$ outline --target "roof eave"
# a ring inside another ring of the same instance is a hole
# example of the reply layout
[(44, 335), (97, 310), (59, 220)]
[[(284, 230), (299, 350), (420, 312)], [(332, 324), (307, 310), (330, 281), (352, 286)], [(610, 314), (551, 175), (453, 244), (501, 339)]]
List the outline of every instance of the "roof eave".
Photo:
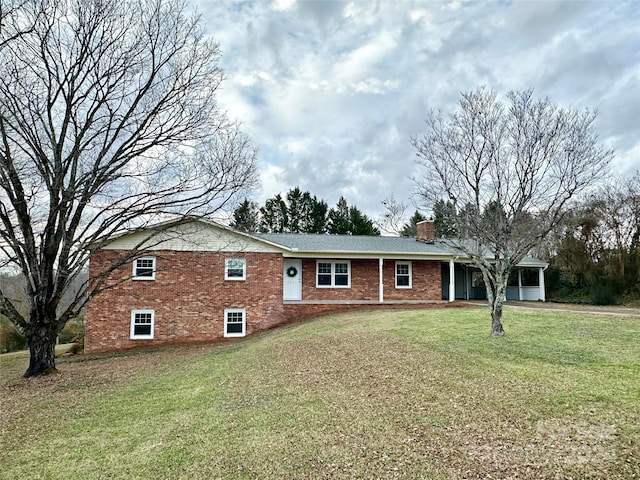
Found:
[(371, 258), (375, 259), (380, 258), (426, 259), (446, 259), (453, 258), (454, 255), (446, 253), (430, 253), (408, 252), (397, 251), (389, 252), (368, 252), (344, 250), (301, 250), (292, 248), (288, 250), (287, 257), (310, 258), (330, 258), (334, 257), (341, 258)]

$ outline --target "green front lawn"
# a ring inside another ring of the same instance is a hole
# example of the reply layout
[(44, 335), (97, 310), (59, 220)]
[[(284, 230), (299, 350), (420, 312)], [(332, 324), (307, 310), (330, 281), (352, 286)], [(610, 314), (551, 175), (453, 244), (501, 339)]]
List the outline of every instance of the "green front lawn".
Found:
[(482, 308), (395, 311), (371, 311), (329, 316), (318, 320), (212, 346), (180, 348), (96, 358), (79, 357), (59, 360), (59, 373), (26, 381), (17, 377), (26, 367), (26, 356), (1, 357), (0, 479), (198, 478), (402, 478), (451, 479), (474, 478), (638, 478), (640, 470), (640, 319), (506, 309), (505, 319), (506, 338), (489, 338), (489, 314)]

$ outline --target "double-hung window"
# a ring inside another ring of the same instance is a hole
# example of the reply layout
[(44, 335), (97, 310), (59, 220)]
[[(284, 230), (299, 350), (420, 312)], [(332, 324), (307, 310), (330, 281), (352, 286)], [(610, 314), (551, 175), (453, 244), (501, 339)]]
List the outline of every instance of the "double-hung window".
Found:
[(225, 280), (246, 280), (246, 259), (242, 258), (226, 258), (225, 261)]
[(395, 263), (395, 276), (396, 288), (403, 288), (407, 289), (412, 288), (412, 262), (401, 262), (399, 261)]
[(133, 265), (133, 280), (155, 280), (156, 264), (156, 257), (139, 257), (134, 260)]
[(154, 310), (132, 310), (131, 315), (131, 320), (130, 339), (153, 339), (154, 333)]
[(225, 317), (224, 322), (224, 337), (241, 337), (246, 335), (246, 313), (245, 309), (225, 309), (224, 313)]
[(350, 288), (350, 270), (351, 268), (350, 261), (317, 260), (317, 279), (316, 286), (319, 288), (329, 288), (333, 287), (338, 288)]

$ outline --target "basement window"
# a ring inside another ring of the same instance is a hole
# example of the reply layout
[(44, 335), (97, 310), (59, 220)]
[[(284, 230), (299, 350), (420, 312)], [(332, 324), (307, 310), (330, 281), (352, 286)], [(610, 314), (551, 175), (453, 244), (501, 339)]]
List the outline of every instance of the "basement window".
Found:
[(156, 264), (156, 257), (139, 257), (134, 260), (133, 265), (133, 280), (155, 280)]
[(154, 310), (132, 310), (131, 315), (131, 324), (130, 339), (153, 339), (154, 331)]
[(224, 337), (243, 337), (246, 333), (246, 313), (245, 309), (225, 309), (224, 316), (225, 314), (224, 327)]

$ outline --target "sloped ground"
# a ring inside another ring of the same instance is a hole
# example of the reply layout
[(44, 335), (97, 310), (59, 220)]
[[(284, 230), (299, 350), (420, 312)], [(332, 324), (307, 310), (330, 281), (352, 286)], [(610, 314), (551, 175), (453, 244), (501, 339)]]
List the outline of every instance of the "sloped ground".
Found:
[[(640, 318), (640, 308), (620, 306), (603, 306), (576, 304), (549, 302), (519, 301), (513, 301), (511, 300), (505, 303), (505, 308), (520, 308), (556, 312), (586, 313), (597, 315), (604, 315), (630, 317), (636, 317)], [(486, 306), (486, 301), (459, 301), (462, 303), (479, 306)]]
[(23, 380), (9, 373), (23, 371), (25, 357), (1, 357), (0, 478), (265, 478), (413, 478), (444, 479), (489, 478), (590, 478), (627, 479), (640, 477), (640, 379), (640, 320), (627, 317), (601, 317), (511, 309), (505, 313), (506, 338), (490, 339), (488, 319), (481, 308), (367, 312), (331, 316), (238, 341), (203, 347), (177, 348), (107, 357), (63, 359), (56, 374), (40, 379)]

